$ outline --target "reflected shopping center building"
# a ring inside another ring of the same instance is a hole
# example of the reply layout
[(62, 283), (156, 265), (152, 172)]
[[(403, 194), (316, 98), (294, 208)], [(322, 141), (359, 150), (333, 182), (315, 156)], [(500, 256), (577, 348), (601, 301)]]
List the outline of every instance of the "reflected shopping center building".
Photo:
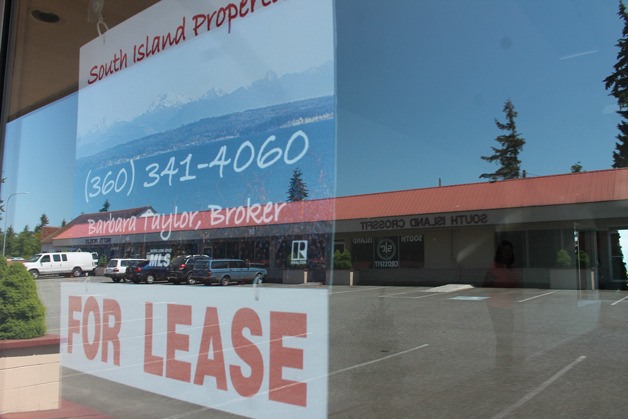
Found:
[[(95, 276), (30, 278), (45, 304), (48, 332), (59, 335), (61, 401), (91, 407), (109, 417), (316, 417), (620, 417), (624, 413), (628, 306), (628, 159), (626, 79), (613, 82), (628, 51), (628, 16), (621, 1), (579, 2), (392, 0), (2, 0), (2, 78), (0, 220), (12, 268), (39, 251), (92, 251), (100, 257)], [(145, 258), (166, 269), (181, 255), (205, 255), (266, 268), (265, 283), (241, 284), (227, 277), (222, 286), (159, 284), (114, 283), (101, 273), (111, 258)], [(22, 383), (21, 370), (9, 384)]]
[[(306, 201), (177, 214), (159, 215), (151, 207), (82, 215), (46, 240), (55, 249), (78, 249), (96, 251), (109, 257), (134, 257), (161, 253), (168, 258), (181, 254), (205, 254), (217, 257), (235, 257), (263, 263), (269, 267), (268, 281), (287, 282), (291, 270), (309, 270), (309, 281), (330, 282), (327, 263), (333, 252), (349, 250), (356, 284), (402, 285), (482, 284), (498, 243), (505, 240), (513, 244), (515, 258), (511, 268), (518, 270), (523, 287), (578, 289), (618, 289), (626, 284), (626, 270), (621, 243), (622, 234), (628, 226), (628, 170), (610, 170), (494, 182), (411, 190), (336, 198), (331, 206), (327, 200)], [(306, 243), (307, 259), (296, 262), (293, 255), (295, 243)], [(333, 249), (328, 244), (330, 235), (335, 231)], [(338, 271), (335, 283), (345, 283)], [(260, 226), (259, 219), (265, 217), (267, 222)]]

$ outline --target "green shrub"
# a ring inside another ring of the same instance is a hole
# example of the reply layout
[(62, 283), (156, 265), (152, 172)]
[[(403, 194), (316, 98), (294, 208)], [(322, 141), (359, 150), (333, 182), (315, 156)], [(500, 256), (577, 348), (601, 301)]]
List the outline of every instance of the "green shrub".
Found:
[(564, 249), (562, 249), (558, 251), (556, 258), (556, 266), (559, 267), (571, 267), (572, 265), (572, 261), (571, 257), (568, 252)]
[(45, 309), (38, 295), (35, 281), (22, 264), (16, 262), (8, 266), (5, 257), (0, 257), (0, 340), (15, 339), (28, 339), (41, 336), (46, 333), (45, 314)]
[(348, 249), (343, 250), (345, 251), (336, 250), (334, 254), (333, 265), (334, 269), (351, 269), (352, 267), (351, 255)]
[(102, 267), (106, 267), (109, 261), (109, 259), (107, 255), (105, 254), (101, 254), (98, 261), (98, 266)]

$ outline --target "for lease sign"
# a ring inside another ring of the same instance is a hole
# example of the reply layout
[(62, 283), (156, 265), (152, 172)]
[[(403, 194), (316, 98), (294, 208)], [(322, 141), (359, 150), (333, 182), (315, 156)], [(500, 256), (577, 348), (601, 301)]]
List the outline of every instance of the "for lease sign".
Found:
[(61, 301), (62, 365), (80, 371), (127, 385), (200, 405), (246, 416), (268, 417), (325, 417), (327, 413), (328, 330), (328, 297), (327, 290), (227, 287), (116, 286), (112, 284), (66, 283), (62, 285)]

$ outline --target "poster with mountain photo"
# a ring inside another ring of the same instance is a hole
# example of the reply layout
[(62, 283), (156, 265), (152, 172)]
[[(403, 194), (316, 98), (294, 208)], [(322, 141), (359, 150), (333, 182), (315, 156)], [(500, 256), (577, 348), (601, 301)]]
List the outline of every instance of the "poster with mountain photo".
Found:
[(81, 49), (74, 205), (75, 213), (98, 212), (106, 202), (111, 210), (150, 206), (160, 213), (206, 210), (218, 206), (224, 208), (286, 201), (292, 175), (299, 171), (308, 190), (308, 199), (330, 198), (335, 194), (335, 104), (333, 6), (331, 1), (310, 0), (265, 2), (185, 1), (161, 2), (110, 30)]

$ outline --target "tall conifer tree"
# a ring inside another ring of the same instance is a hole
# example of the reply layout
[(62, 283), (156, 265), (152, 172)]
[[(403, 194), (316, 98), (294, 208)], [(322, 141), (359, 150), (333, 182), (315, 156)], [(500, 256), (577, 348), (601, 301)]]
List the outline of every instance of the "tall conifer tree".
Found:
[(37, 236), (38, 233), (41, 237), (41, 233), (44, 227), (45, 227), (49, 224), (49, 220), (46, 214), (44, 213), (43, 213), (40, 218), (40, 223), (35, 226), (34, 232)]
[(621, 37), (616, 45), (619, 49), (617, 56), (617, 62), (614, 66), (614, 72), (604, 80), (605, 87), (617, 100), (619, 107), (618, 113), (622, 119), (618, 125), (619, 133), (616, 137), (618, 141), (615, 145), (615, 150), (613, 153), (613, 168), (628, 167), (628, 123), (626, 122), (628, 119), (628, 15), (624, 3), (620, 0), (618, 15), (623, 21), (624, 25)]
[(104, 203), (102, 207), (99, 211), (100, 212), (108, 212), (110, 208), (110, 204), (107, 198)]
[(287, 198), (288, 202), (294, 202), (303, 200), (308, 197), (308, 192), (307, 187), (305, 183), (302, 178), (302, 173), (300, 169), (295, 169), (291, 178)]
[(500, 168), (493, 173), (483, 173), (479, 178), (486, 178), (492, 181), (512, 179), (520, 177), (520, 167), (521, 163), (519, 156), (526, 142), (517, 131), (515, 120), (518, 115), (512, 102), (509, 98), (505, 103), (503, 110), (506, 116), (506, 122), (502, 123), (495, 119), (495, 123), (498, 128), (507, 133), (497, 137), (496, 140), (501, 147), (490, 147), (493, 151), (493, 155), (489, 156), (481, 156), (482, 159), (489, 162), (496, 162), (500, 164)]

